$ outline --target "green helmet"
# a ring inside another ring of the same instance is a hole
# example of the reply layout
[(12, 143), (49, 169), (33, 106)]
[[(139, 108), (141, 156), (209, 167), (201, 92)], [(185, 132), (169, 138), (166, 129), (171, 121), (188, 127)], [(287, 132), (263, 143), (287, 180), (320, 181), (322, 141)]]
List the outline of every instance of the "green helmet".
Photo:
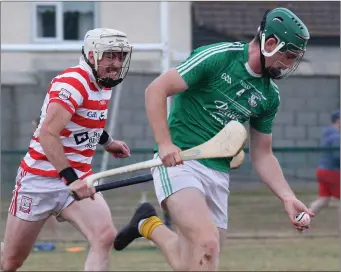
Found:
[[(262, 23), (260, 29), (261, 53), (266, 57), (272, 56), (279, 51), (279, 52), (284, 53), (288, 52), (297, 56), (295, 64), (288, 70), (285, 73), (285, 75), (281, 73), (280, 78), (287, 76), (293, 72), (298, 66), (303, 57), (306, 50), (307, 43), (310, 37), (308, 29), (305, 25), (294, 13), (289, 10), (285, 8), (275, 8), (268, 13)], [(269, 37), (275, 37), (278, 42), (276, 48), (271, 52), (267, 52), (264, 50), (265, 42)]]

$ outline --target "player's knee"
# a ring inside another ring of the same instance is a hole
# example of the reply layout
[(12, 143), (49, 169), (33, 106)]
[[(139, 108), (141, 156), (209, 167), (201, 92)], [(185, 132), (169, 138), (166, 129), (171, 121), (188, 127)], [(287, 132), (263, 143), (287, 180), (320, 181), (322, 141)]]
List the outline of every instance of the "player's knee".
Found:
[(187, 235), (186, 235), (193, 244), (196, 244), (202, 241), (201, 243), (204, 243), (204, 241), (211, 242), (209, 243), (217, 242), (219, 245), (219, 232), (217, 228), (213, 225), (209, 224), (210, 225), (198, 225), (190, 227), (186, 230)]
[(194, 247), (190, 250), (196, 252), (195, 254), (190, 254), (194, 259), (188, 259), (177, 262), (173, 268), (176, 271), (191, 271), (194, 269), (196, 270), (200, 268), (207, 267), (214, 267), (217, 262), (220, 250), (219, 237), (214, 233), (208, 234), (200, 236), (194, 241), (190, 241), (193, 246)]
[(210, 233), (212, 234), (203, 235), (202, 238), (200, 238), (197, 244), (197, 246), (201, 248), (204, 253), (204, 257), (206, 260), (207, 261), (211, 261), (211, 260), (216, 258), (216, 257), (219, 253), (220, 249), (219, 236), (214, 233)]
[(117, 233), (113, 227), (109, 226), (107, 226), (107, 228), (102, 227), (95, 231), (89, 242), (90, 242), (91, 247), (99, 248), (103, 249), (107, 249), (111, 250), (113, 246), (113, 243)]
[(215, 258), (219, 254), (220, 246), (219, 233), (217, 229), (215, 228), (207, 228), (205, 229), (201, 229), (201, 231), (198, 231), (193, 234), (197, 234), (195, 235), (191, 235), (190, 242), (193, 244), (196, 249), (203, 253), (208, 262), (211, 258)]

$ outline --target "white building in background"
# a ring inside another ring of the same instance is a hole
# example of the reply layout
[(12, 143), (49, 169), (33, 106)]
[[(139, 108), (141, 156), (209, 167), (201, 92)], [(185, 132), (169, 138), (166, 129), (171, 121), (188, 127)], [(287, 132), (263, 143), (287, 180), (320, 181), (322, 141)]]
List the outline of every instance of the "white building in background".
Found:
[[(44, 2), (1, 2), (1, 44), (56, 44), (64, 45), (70, 43), (80, 43), (88, 29), (96, 27), (104, 27), (115, 28), (127, 33), (132, 44), (151, 43), (160, 43), (161, 37), (160, 2), (66, 2), (58, 2), (46, 1)], [(47, 52), (34, 53), (15, 53), (1, 52), (1, 84), (19, 84), (34, 83), (34, 74), (42, 70), (46, 71), (50, 70), (54, 72), (59, 71), (78, 62), (79, 53), (72, 52), (54, 53)], [(191, 2), (168, 2), (170, 59), (172, 65), (187, 57), (191, 50), (192, 34)], [(339, 56), (340, 48), (335, 46), (314, 46), (308, 43), (308, 49), (303, 62), (295, 74), (313, 75), (317, 74), (340, 75), (340, 67)], [(131, 65), (131, 71), (151, 72), (160, 72), (161, 57), (159, 53), (143, 53), (134, 51)], [(200, 21), (204, 19), (213, 24), (212, 29), (219, 28), (224, 21), (221, 13), (217, 13), (217, 5), (213, 6), (207, 2), (205, 8), (200, 10), (208, 14), (198, 14), (199, 21), (205, 25), (210, 24)], [(243, 2), (234, 2), (227, 6), (229, 10), (233, 10), (237, 14), (243, 6), (238, 9), (237, 4), (243, 5)], [(221, 24), (214, 25), (211, 21), (216, 18)], [(230, 27), (231, 22), (225, 24)]]
[[(159, 43), (161, 39), (160, 30), (160, 2), (50, 2), (1, 2), (1, 44), (63, 44), (81, 42), (87, 30), (96, 27), (105, 27), (118, 29), (126, 33), (132, 44), (143, 43)], [(59, 71), (67, 66), (76, 64), (81, 53), (49, 53), (24, 52), (20, 53), (1, 52), (1, 76), (2, 84), (11, 84), (20, 81), (24, 83), (31, 80), (31, 75), (41, 70)], [(172, 62), (179, 56), (188, 54), (191, 49), (191, 2), (169, 2), (169, 44)], [(146, 53), (134, 52), (131, 68), (140, 71), (160, 71), (160, 53)]]

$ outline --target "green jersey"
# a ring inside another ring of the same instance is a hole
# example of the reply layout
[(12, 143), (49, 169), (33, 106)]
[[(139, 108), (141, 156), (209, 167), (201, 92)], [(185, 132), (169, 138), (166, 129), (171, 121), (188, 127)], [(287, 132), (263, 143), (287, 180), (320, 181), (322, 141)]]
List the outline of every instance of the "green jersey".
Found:
[[(280, 99), (277, 85), (270, 79), (254, 73), (248, 65), (248, 43), (237, 42), (233, 43), (225, 42), (201, 47), (193, 51), (189, 58), (175, 68), (188, 85), (187, 90), (174, 96), (168, 121), (172, 142), (183, 150), (191, 148), (207, 141), (217, 134), (231, 119), (242, 123), (249, 121), (251, 126), (259, 132), (267, 134), (271, 133), (273, 122), (279, 106)], [(231, 158), (218, 158), (216, 159), (203, 159), (198, 161), (208, 167), (228, 173)]]

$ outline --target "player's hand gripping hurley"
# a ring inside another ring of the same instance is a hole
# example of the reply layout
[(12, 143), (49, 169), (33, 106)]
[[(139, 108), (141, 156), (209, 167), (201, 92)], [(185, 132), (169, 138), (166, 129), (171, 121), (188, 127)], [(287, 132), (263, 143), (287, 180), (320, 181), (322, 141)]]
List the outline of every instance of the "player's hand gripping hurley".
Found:
[[(187, 150), (180, 152), (180, 156), (183, 161), (210, 158), (214, 158), (233, 157), (239, 153), (245, 146), (247, 138), (247, 132), (243, 125), (236, 121), (230, 121), (221, 131), (208, 141), (202, 144)], [(150, 160), (125, 166), (101, 172), (89, 176), (84, 179), (86, 182), (89, 188), (94, 187), (94, 182), (103, 178), (145, 169), (161, 166), (162, 162), (159, 158)]]

